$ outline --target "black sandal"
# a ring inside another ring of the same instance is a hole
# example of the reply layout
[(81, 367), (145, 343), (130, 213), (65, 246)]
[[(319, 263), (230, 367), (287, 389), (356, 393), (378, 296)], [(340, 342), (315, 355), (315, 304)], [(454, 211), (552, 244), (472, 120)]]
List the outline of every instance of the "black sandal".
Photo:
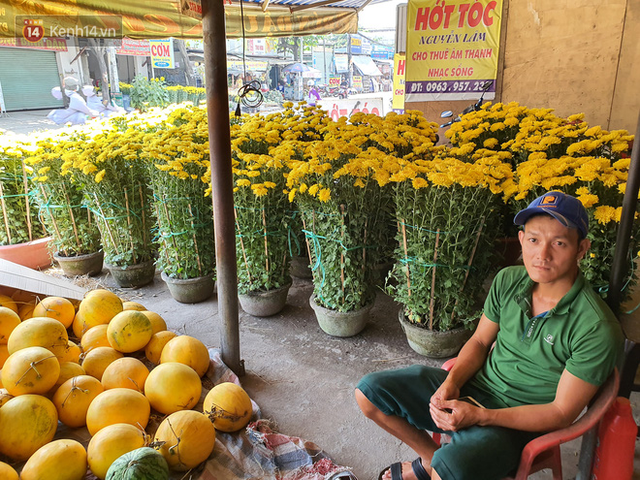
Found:
[[(391, 472), (391, 480), (402, 480), (402, 463), (396, 462), (388, 467), (381, 471), (378, 477), (378, 480), (382, 480), (383, 475), (390, 470)], [(422, 465), (420, 456), (411, 463), (411, 466), (414, 474), (418, 480), (431, 480), (430, 476), (427, 472)]]

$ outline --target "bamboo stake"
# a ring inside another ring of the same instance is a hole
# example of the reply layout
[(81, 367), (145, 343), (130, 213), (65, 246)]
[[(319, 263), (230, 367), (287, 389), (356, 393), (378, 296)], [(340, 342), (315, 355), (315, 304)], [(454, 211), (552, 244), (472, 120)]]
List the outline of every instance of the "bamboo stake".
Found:
[(104, 221), (106, 228), (112, 243), (115, 251), (117, 255), (120, 255), (115, 241), (107, 219), (101, 207), (97, 194), (94, 193), (96, 204)]
[(7, 237), (9, 244), (12, 244), (12, 241), (9, 227), (8, 222), (8, 218), (7, 214), (5, 201), (4, 199), (3, 184), (4, 183), (0, 182), (0, 198), (3, 214), (3, 215)]
[(192, 231), (192, 233), (194, 244), (196, 254), (196, 258), (198, 266), (198, 268), (200, 276), (202, 276), (202, 272), (201, 263), (195, 231), (194, 220), (193, 221), (194, 217), (192, 210), (191, 204), (188, 204), (188, 208), (191, 218), (190, 216), (190, 220)]
[[(59, 239), (60, 237), (61, 239), (61, 235), (57, 225), (57, 223), (53, 214), (51, 213), (50, 208), (47, 208), (48, 212), (53, 224), (55, 232)], [(46, 203), (47, 203), (48, 206), (49, 201), (44, 188), (41, 184), (40, 187)], [(66, 257), (68, 254), (66, 250), (62, 250)]]
[[(127, 191), (126, 187), (123, 189), (125, 198), (125, 204), (127, 215), (127, 221), (129, 230), (129, 234), (131, 242), (132, 252), (134, 264), (138, 263), (137, 262), (135, 247), (133, 239), (132, 231), (132, 227), (130, 215), (130, 211)], [(165, 207), (166, 209), (166, 202)]]
[(436, 270), (436, 265), (438, 254), (438, 246), (439, 242), (440, 230), (438, 229), (436, 234), (436, 238), (433, 263), (434, 263), (432, 275), (431, 294), (430, 302), (430, 306), (429, 329), (432, 330), (433, 328), (433, 321), (434, 299)]
[(367, 230), (368, 218), (365, 218), (364, 230), (363, 241), (363, 245), (362, 260), (363, 262), (362, 269), (364, 273), (366, 269), (365, 264), (366, 266), (366, 250)]
[(145, 208), (144, 197), (142, 187), (143, 186), (139, 184), (139, 189), (141, 204), (141, 215), (142, 219), (143, 235), (143, 244), (146, 250), (147, 244), (147, 234), (146, 225)]
[(269, 273), (269, 268), (268, 247), (267, 231), (266, 218), (266, 214), (264, 208), (262, 211), (262, 219), (264, 231), (264, 236), (265, 256), (266, 272)]
[[(171, 222), (168, 209), (167, 206), (166, 196), (167, 195), (163, 194), (163, 201), (162, 203), (164, 211), (166, 216), (168, 226), (169, 225), (171, 225)], [(180, 261), (177, 244), (175, 238), (172, 234), (171, 239), (174, 249), (174, 254), (176, 258), (176, 261), (179, 265)]]
[(341, 262), (341, 280), (342, 300), (343, 306), (345, 302), (345, 287), (344, 264), (344, 243), (343, 245), (344, 237), (345, 226), (344, 217), (344, 205), (342, 204), (340, 205), (341, 213), (342, 228), (341, 237), (341, 247), (342, 247), (340, 260)]
[[(167, 244), (166, 237), (165, 237), (161, 235), (162, 241), (164, 247), (164, 251), (165, 261), (168, 265), (169, 261), (168, 249)], [(159, 223), (160, 219), (159, 209), (157, 204), (155, 204), (156, 215)]]
[[(467, 267), (463, 281), (463, 283), (459, 291), (461, 295), (465, 287), (470, 273), (470, 269), (472, 265), (479, 241), (484, 226), (484, 222), (486, 217), (485, 215), (481, 220), (480, 227), (477, 234)], [(454, 317), (457, 305), (458, 305), (460, 297), (457, 297), (455, 302), (451, 317), (452, 321)]]
[(29, 240), (33, 242), (33, 237), (31, 220), (30, 215), (30, 207), (28, 187), (28, 182), (26, 173), (26, 169), (25, 164), (23, 159), (20, 164), (22, 164), (23, 180), (25, 195), (25, 200), (27, 223)]
[[(305, 233), (305, 240), (307, 248), (309, 263), (311, 264), (313, 263), (312, 258), (310, 246), (308, 237)], [(304, 230), (307, 231), (307, 229), (305, 221), (303, 216), (301, 214), (301, 218)]]
[[(79, 239), (78, 230), (77, 232), (75, 217), (73, 213), (72, 208), (70, 204), (70, 200), (66, 190), (66, 188), (63, 182), (62, 186), (65, 194), (65, 198), (67, 203), (67, 208), (68, 208), (74, 233), (78, 247), (79, 251), (82, 247)], [(43, 195), (44, 193), (44, 188), (43, 190)], [(46, 195), (45, 198), (46, 200)], [(48, 204), (48, 199), (47, 202)], [(53, 219), (53, 214), (52, 217)]]
[(403, 239), (403, 245), (405, 256), (405, 260), (407, 260), (406, 267), (406, 274), (408, 290), (408, 297), (411, 297), (411, 288), (410, 275), (408, 259), (407, 237), (406, 234), (406, 226), (404, 220), (405, 219), (401, 219), (402, 229), (401, 227)]
[(248, 264), (246, 253), (242, 236), (239, 223), (238, 221), (237, 212), (235, 208), (234, 209), (234, 216), (236, 223), (237, 228), (240, 241), (241, 248), (249, 280), (250, 285), (252, 285), (252, 282), (250, 270)]

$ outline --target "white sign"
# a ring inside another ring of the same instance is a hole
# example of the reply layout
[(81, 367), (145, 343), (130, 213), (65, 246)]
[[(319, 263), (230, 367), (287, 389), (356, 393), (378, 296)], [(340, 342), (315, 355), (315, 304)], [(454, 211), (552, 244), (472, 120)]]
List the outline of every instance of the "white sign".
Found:
[(317, 105), (324, 110), (326, 110), (331, 118), (336, 121), (341, 117), (349, 117), (357, 112), (376, 114), (374, 115), (383, 116), (383, 99), (379, 97), (373, 98), (347, 99), (324, 99), (319, 101)]
[(174, 69), (175, 65), (173, 43), (173, 38), (168, 38), (170, 39), (149, 40), (151, 55), (152, 67), (157, 68)]

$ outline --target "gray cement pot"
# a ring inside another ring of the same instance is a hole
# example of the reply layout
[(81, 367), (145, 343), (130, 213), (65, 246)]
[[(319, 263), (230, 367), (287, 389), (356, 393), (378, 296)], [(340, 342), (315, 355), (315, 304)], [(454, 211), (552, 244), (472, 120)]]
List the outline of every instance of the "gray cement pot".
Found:
[(72, 277), (80, 275), (87, 275), (94, 276), (101, 273), (103, 267), (104, 251), (100, 251), (83, 255), (69, 256), (70, 257), (60, 256), (60, 252), (56, 252), (53, 256), (55, 261), (59, 264), (65, 276)]
[(214, 292), (215, 287), (214, 274), (200, 277), (188, 279), (180, 279), (172, 278), (161, 271), (161, 278), (167, 285), (172, 297), (177, 301), (181, 303), (199, 303), (211, 297)]
[(242, 308), (248, 314), (259, 317), (266, 317), (274, 315), (280, 312), (285, 307), (289, 289), (292, 285), (292, 281), (277, 289), (265, 291), (256, 291), (238, 295), (239, 301)]
[(309, 302), (313, 309), (320, 327), (324, 332), (332, 336), (341, 337), (351, 337), (361, 332), (365, 327), (368, 321), (370, 311), (375, 303), (373, 302), (356, 311), (344, 312), (329, 309), (316, 303), (315, 299), (315, 295), (311, 295)]
[(443, 358), (452, 356), (456, 354), (470, 337), (473, 332), (462, 327), (443, 332), (435, 331), (419, 327), (407, 321), (405, 318), (402, 307), (397, 315), (408, 342), (411, 348), (419, 354), (432, 358)]
[(122, 267), (105, 263), (106, 268), (108, 269), (119, 287), (124, 288), (138, 287), (146, 285), (152, 282), (155, 274), (155, 264), (153, 260), (142, 263), (125, 267)]

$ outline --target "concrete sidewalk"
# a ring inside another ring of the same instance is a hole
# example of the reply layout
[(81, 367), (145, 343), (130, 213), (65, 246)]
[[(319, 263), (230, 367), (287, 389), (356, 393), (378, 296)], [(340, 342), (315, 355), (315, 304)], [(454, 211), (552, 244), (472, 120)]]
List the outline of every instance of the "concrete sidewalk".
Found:
[(29, 134), (36, 131), (42, 130), (61, 129), (66, 125), (58, 125), (47, 118), (47, 114), (52, 110), (50, 108), (45, 110), (34, 110), (10, 112), (0, 115), (0, 132), (4, 131), (16, 134)]

